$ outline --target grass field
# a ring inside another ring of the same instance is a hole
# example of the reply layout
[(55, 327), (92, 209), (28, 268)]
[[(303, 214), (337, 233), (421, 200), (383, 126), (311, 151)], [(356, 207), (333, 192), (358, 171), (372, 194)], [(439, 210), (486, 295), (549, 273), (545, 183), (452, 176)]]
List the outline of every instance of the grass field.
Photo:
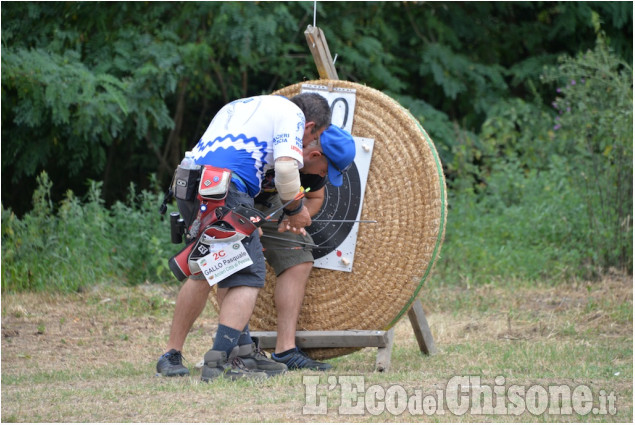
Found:
[[(431, 283), (419, 294), (439, 352), (429, 358), (421, 354), (407, 317), (397, 324), (391, 369), (385, 373), (373, 372), (376, 349), (366, 348), (331, 361), (335, 368), (330, 373), (294, 372), (261, 382), (227, 382), (221, 379), (208, 384), (200, 382), (200, 372), (193, 368), (211, 344), (217, 317), (210, 305), (191, 331), (184, 353), (186, 365), (193, 371), (190, 377), (166, 379), (153, 376), (155, 364), (165, 345), (178, 287), (149, 284), (132, 288), (105, 284), (78, 295), (24, 294), (2, 294), (2, 422), (618, 422), (633, 422), (633, 276), (610, 276), (599, 282), (572, 282), (556, 286), (501, 282), (467, 288)], [(546, 395), (550, 385), (577, 396), (556, 398), (548, 407), (533, 403)], [(521, 389), (522, 401), (513, 398), (511, 389)], [(502, 399), (504, 404), (494, 404), (489, 397)], [(469, 382), (470, 386), (457, 387), (457, 382)], [(495, 412), (488, 412), (488, 406), (496, 406)]]

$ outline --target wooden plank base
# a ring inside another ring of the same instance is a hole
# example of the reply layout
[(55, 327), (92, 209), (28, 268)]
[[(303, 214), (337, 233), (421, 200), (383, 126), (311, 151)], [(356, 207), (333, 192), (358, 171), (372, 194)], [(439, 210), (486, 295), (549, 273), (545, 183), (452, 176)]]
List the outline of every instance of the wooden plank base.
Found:
[[(345, 330), (323, 331), (296, 331), (296, 346), (302, 349), (309, 348), (355, 348), (374, 347), (378, 348), (375, 370), (382, 372), (387, 371), (390, 367), (392, 349), (394, 338), (394, 327), (387, 331), (371, 330)], [(437, 351), (434, 341), (425, 316), (421, 302), (417, 299), (408, 311), (408, 315), (421, 352), (426, 355), (434, 355)], [(260, 348), (267, 350), (275, 349), (277, 335), (276, 331), (251, 331), (251, 336), (259, 338)]]
[[(296, 346), (302, 349), (307, 348), (346, 348), (369, 347), (387, 347), (386, 331), (354, 330), (349, 330), (343, 331), (338, 330), (334, 331), (296, 331)], [(274, 331), (250, 331), (251, 335), (259, 338), (260, 348), (267, 349), (275, 348), (277, 333)]]

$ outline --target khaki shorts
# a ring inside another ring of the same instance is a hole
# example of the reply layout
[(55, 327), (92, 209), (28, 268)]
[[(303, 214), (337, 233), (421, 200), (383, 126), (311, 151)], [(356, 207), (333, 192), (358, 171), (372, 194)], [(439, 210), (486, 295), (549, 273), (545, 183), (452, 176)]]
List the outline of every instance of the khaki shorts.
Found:
[[(303, 236), (288, 232), (278, 232), (278, 227), (277, 220), (281, 214), (281, 212), (274, 216), (275, 221), (266, 223), (261, 227), (263, 231), (263, 235), (260, 240), (264, 249), (264, 255), (268, 263), (274, 270), (277, 277), (290, 267), (303, 263), (314, 261), (311, 249), (305, 247), (304, 243), (314, 244), (310, 235)], [(264, 212), (269, 212), (281, 206), (281, 202), (278, 195), (274, 195), (268, 201), (272, 205), (255, 204), (255, 207)]]

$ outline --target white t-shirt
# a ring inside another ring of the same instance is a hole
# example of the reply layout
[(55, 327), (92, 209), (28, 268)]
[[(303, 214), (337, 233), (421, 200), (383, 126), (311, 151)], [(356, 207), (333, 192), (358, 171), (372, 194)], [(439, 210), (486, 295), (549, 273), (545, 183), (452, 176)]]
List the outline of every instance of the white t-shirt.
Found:
[[(229, 169), (241, 179), (233, 179), (239, 188), (245, 189), (250, 196), (254, 197), (259, 193), (263, 174), (273, 166), (276, 159), (283, 156), (290, 157), (297, 160), (299, 169), (303, 167), (302, 145), (305, 123), (305, 118), (300, 108), (285, 97), (272, 95), (265, 95), (236, 100), (224, 106), (215, 116), (207, 129), (193, 150), (194, 157), (197, 164), (205, 164)], [(242, 182), (246, 184), (246, 188), (242, 187)]]

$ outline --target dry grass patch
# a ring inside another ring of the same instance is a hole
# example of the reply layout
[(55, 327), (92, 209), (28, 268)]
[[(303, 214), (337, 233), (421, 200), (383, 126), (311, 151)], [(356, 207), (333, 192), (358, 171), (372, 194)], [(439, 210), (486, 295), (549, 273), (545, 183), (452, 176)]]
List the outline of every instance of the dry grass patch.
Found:
[[(422, 421), (567, 422), (587, 421), (632, 422), (632, 277), (614, 277), (598, 283), (575, 283), (556, 286), (490, 285), (469, 288), (429, 287), (420, 295), (440, 354), (428, 358), (420, 353), (407, 318), (397, 323), (391, 370), (385, 373), (373, 372), (376, 350), (369, 348), (330, 361), (336, 366), (331, 374), (294, 372), (259, 383), (218, 381), (203, 385), (194, 367), (211, 344), (217, 316), (209, 306), (190, 333), (185, 350), (186, 365), (193, 371), (191, 377), (168, 379), (154, 377), (155, 362), (166, 344), (177, 287), (150, 284), (134, 288), (104, 285), (86, 293), (60, 296), (47, 294), (3, 294), (2, 299), (2, 422), (418, 422)], [(527, 411), (519, 415), (466, 414), (459, 416), (447, 412), (430, 416), (407, 410), (396, 416), (385, 409), (377, 415), (365, 407), (362, 415), (343, 415), (339, 409), (344, 408), (342, 377), (353, 376), (362, 379), (364, 392), (376, 384), (386, 391), (397, 384), (411, 398), (418, 393), (431, 395), (445, 390), (452, 377), (477, 376), (483, 385), (493, 387), (500, 376), (505, 378), (505, 389), (512, 385), (549, 385), (588, 386), (596, 397), (603, 390), (617, 395), (617, 415), (533, 415)], [(317, 396), (325, 396), (326, 414), (306, 415), (307, 391), (304, 376), (318, 375)]]

